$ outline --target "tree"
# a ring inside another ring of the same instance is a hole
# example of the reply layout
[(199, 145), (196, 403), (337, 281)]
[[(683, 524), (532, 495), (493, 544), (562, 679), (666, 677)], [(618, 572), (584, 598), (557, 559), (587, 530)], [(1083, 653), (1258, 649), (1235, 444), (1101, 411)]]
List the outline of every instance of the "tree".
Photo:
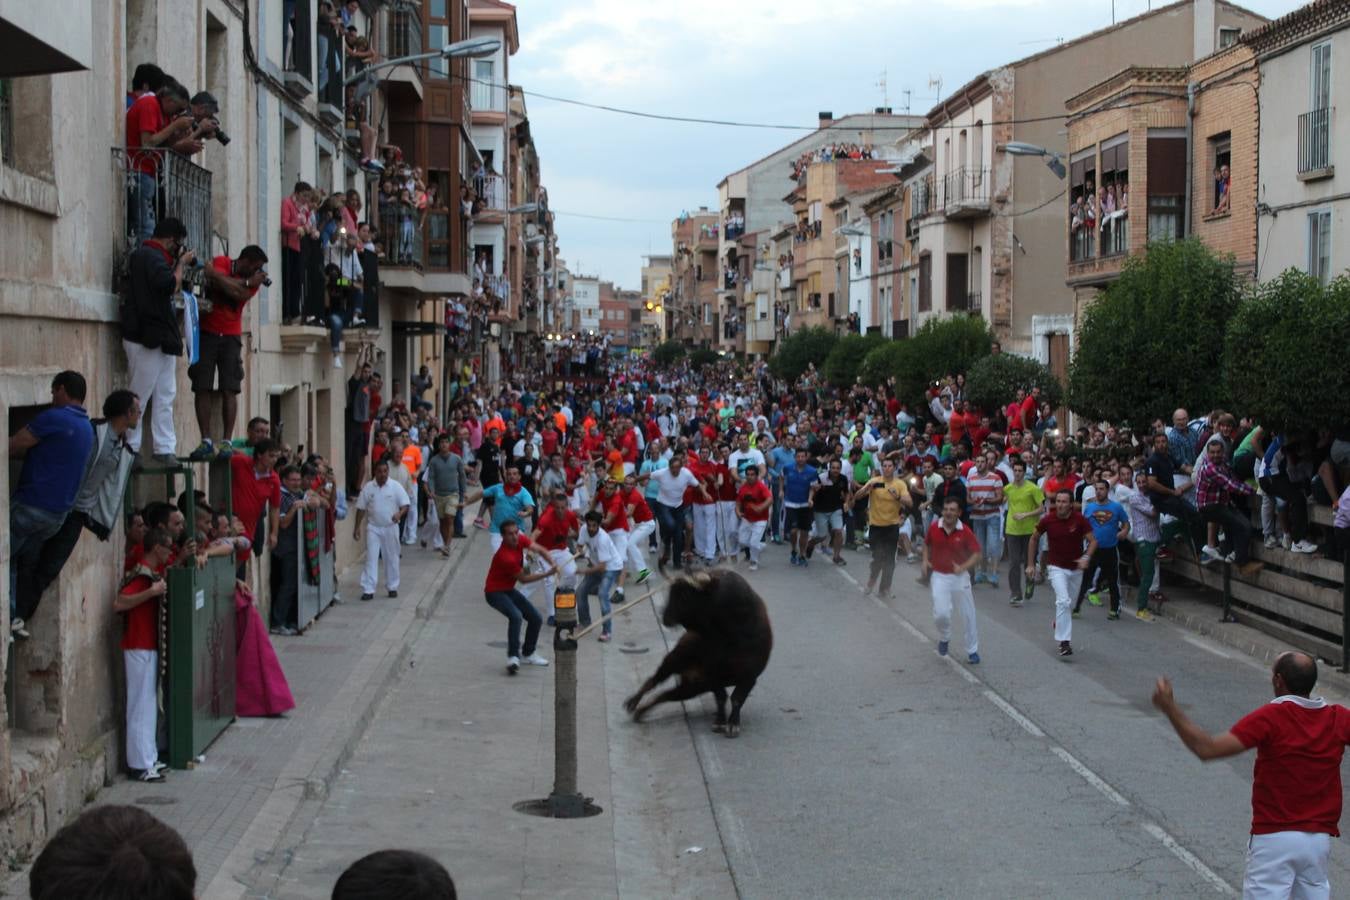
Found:
[(864, 359), (872, 349), (888, 343), (887, 338), (879, 334), (860, 335), (855, 333), (849, 333), (838, 339), (821, 367), (824, 375), (831, 383), (846, 391), (855, 381), (859, 375)]
[(1224, 358), (1224, 382), (1237, 412), (1251, 415), (1266, 429), (1277, 431), (1312, 428), (1342, 428), (1350, 418), (1350, 367), (1342, 362), (1346, 347), (1350, 345), (1350, 276), (1343, 275), (1324, 288), (1309, 274), (1290, 269), (1274, 280), (1258, 287), (1240, 304), (1228, 327)]
[(680, 342), (673, 340), (667, 340), (656, 347), (652, 352), (652, 358), (657, 365), (663, 367), (670, 367), (685, 354), (685, 348)]
[(948, 318), (931, 319), (911, 338), (888, 342), (870, 351), (863, 362), (860, 374), (869, 384), (879, 384), (894, 377), (897, 397), (917, 407), (926, 407), (924, 393), (931, 383), (948, 374), (967, 372), (972, 364), (989, 353), (993, 338), (985, 322), (975, 317), (961, 316)]
[(975, 408), (993, 413), (1014, 399), (1019, 388), (1029, 392), (1033, 386), (1041, 387), (1041, 399), (1057, 409), (1063, 402), (1063, 389), (1058, 379), (1048, 367), (1036, 360), (1008, 353), (985, 356), (973, 364), (967, 373), (966, 390), (967, 398)]
[(800, 329), (779, 342), (777, 350), (769, 360), (770, 371), (777, 377), (792, 383), (807, 370), (808, 365), (814, 364), (819, 370), (838, 339), (834, 333), (822, 327)]
[(1223, 356), (1226, 326), (1240, 303), (1240, 287), (1231, 258), (1220, 258), (1193, 237), (1184, 241), (1152, 243), (1144, 255), (1129, 258), (1119, 279), (1088, 307), (1080, 319), (1068, 381), (1070, 407), (1090, 418), (1141, 427), (1157, 416), (1167, 416), (1178, 405), (1208, 412), (1223, 401)]
[(709, 348), (696, 348), (688, 355), (688, 361), (691, 369), (696, 371), (708, 365), (717, 363), (721, 358), (718, 352)]
[(875, 386), (883, 384), (896, 377), (898, 373), (905, 369), (907, 359), (912, 353), (912, 343), (907, 340), (894, 340), (885, 342), (869, 351), (863, 360), (859, 370), (859, 375), (865, 383)]

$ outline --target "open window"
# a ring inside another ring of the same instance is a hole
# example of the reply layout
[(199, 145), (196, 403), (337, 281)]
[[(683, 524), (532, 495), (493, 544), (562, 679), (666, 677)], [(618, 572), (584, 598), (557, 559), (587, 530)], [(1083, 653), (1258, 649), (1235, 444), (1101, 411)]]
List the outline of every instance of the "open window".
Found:
[(1230, 209), (1231, 163), (1231, 132), (1224, 132), (1211, 137), (1208, 142), (1211, 175), (1210, 212), (1215, 215), (1227, 213)]
[(1097, 223), (1097, 199), (1096, 190), (1097, 178), (1096, 159), (1097, 149), (1094, 145), (1071, 156), (1068, 218), (1071, 261), (1083, 261), (1093, 258)]
[(1103, 143), (1101, 151), (1101, 177), (1098, 201), (1098, 211), (1101, 233), (1101, 252), (1103, 256), (1127, 253), (1129, 248), (1128, 217), (1129, 177), (1129, 147), (1128, 134), (1122, 134)]
[(1185, 217), (1186, 142), (1185, 135), (1159, 134), (1149, 133), (1147, 145), (1147, 215), (1147, 238), (1149, 242), (1179, 240), (1184, 235)]

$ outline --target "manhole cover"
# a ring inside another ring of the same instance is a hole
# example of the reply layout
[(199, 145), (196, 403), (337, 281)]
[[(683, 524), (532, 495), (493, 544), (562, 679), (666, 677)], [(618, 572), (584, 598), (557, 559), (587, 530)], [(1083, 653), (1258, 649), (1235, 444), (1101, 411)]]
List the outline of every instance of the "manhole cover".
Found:
[(550, 798), (523, 801), (513, 804), (513, 810), (531, 816), (555, 818), (585, 818), (601, 814), (604, 810), (590, 799), (578, 796), (574, 799), (566, 798), (556, 805)]
[(633, 647), (625, 646), (619, 648), (621, 652), (631, 654), (641, 654), (649, 652), (649, 647)]
[(137, 805), (160, 806), (174, 805), (178, 802), (175, 798), (162, 796), (148, 796), (136, 798), (134, 802)]

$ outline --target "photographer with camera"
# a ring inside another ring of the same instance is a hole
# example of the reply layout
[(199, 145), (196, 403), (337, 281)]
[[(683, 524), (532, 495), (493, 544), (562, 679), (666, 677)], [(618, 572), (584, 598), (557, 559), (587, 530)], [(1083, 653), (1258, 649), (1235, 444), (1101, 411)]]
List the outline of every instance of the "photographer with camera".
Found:
[[(188, 231), (177, 218), (165, 218), (156, 223), (152, 236), (129, 256), (128, 281), (121, 304), (121, 329), (123, 346), (127, 356), (131, 390), (149, 407), (155, 462), (175, 466), (176, 437), (173, 416), (173, 405), (176, 393), (176, 362), (184, 351), (184, 343), (175, 302), (181, 291), (186, 272), (197, 264), (195, 254), (183, 246)], [(140, 454), (143, 423), (138, 422), (127, 431), (127, 444), (133, 453)]]
[(193, 137), (199, 141), (213, 138), (223, 146), (227, 146), (231, 140), (221, 127), (218, 116), (219, 106), (213, 95), (205, 91), (200, 91), (189, 100), (189, 109), (193, 122)]
[(135, 173), (129, 181), (128, 225), (139, 240), (152, 238), (159, 215), (158, 182), (165, 150), (191, 149), (192, 121), (181, 116), (188, 104), (189, 97), (182, 85), (163, 73), (160, 85), (153, 93), (147, 90), (128, 107), (125, 116), (125, 136), (129, 166)]
[[(348, 323), (348, 314), (350, 310), (350, 324), (354, 326), (365, 324), (362, 317), (363, 289), (363, 271), (359, 260), (356, 234), (344, 234), (338, 236), (344, 243), (345, 249), (324, 267), (327, 302), (326, 314), (330, 331), (330, 344), (333, 355), (333, 368), (342, 369), (341, 342), (343, 330)], [(338, 246), (336, 241), (330, 251), (330, 259), (334, 258), (332, 251)]]
[[(198, 354), (198, 361), (188, 369), (202, 442), (188, 457), (191, 461), (205, 461), (217, 456), (224, 460), (234, 453), (231, 444), (244, 373), (242, 357), (242, 320), (245, 304), (255, 296), (260, 286), (270, 285), (271, 281), (265, 269), (268, 259), (264, 251), (255, 244), (242, 248), (236, 260), (224, 255), (214, 257), (203, 275), (205, 301), (202, 305)], [(215, 444), (209, 436), (212, 400), (216, 395), (221, 399), (221, 441)]]

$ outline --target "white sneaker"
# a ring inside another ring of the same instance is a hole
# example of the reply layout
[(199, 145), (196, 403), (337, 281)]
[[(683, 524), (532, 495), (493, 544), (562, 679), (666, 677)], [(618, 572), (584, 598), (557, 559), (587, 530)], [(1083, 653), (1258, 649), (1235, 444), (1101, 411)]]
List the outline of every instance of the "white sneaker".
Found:
[(544, 667), (549, 666), (549, 660), (537, 653), (521, 658), (521, 663), (525, 665), (530, 665)]
[(1273, 549), (1279, 545), (1279, 540), (1274, 534), (1264, 537), (1264, 547), (1267, 549)]
[(1201, 554), (1199, 562), (1203, 565), (1207, 565), (1216, 561), (1222, 560), (1223, 556), (1217, 548), (1205, 544), (1201, 549)]
[(514, 675), (519, 671), (521, 660), (517, 657), (513, 656), (508, 658), (507, 670), (509, 675)]
[(758, 571), (759, 567), (757, 562), (751, 561), (748, 567), (750, 571)]
[(342, 358), (339, 356), (334, 356), (333, 361), (333, 368), (340, 369), (344, 368)]
[(1286, 550), (1291, 550), (1293, 542), (1290, 536), (1288, 533), (1281, 536), (1280, 541), (1281, 546)]
[(1292, 543), (1289, 549), (1293, 552), (1304, 554), (1311, 554), (1316, 552), (1318, 548), (1316, 544), (1311, 542), (1304, 540)]
[(11, 621), (11, 637), (14, 637), (26, 639), (32, 636), (27, 632), (25, 621), (20, 617), (14, 617)]

